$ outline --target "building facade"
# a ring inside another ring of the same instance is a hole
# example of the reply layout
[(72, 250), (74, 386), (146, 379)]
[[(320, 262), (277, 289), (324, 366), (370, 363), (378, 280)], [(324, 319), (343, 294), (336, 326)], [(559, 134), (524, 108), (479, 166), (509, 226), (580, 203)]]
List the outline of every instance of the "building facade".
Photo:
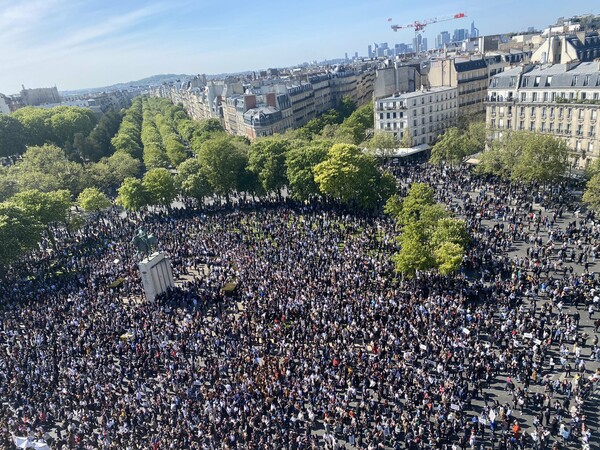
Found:
[(359, 106), (372, 101), (375, 78), (375, 69), (368, 66), (355, 68), (339, 66), (333, 70), (314, 73), (301, 73), (286, 77), (273, 74), (260, 74), (264, 78), (241, 81), (237, 79), (228, 79), (217, 81), (208, 81), (204, 78), (197, 77), (182, 84), (163, 85), (151, 91), (152, 95), (168, 98), (175, 104), (182, 104), (190, 116), (196, 120), (218, 118), (229, 133), (253, 139), (304, 126), (308, 122), (329, 109), (336, 107), (343, 96), (348, 96)]
[(396, 139), (401, 140), (408, 132), (411, 137), (414, 146), (423, 144), (432, 145), (443, 131), (453, 123), (457, 116), (458, 106), (458, 93), (455, 87), (438, 87), (431, 89), (396, 95), (375, 101), (375, 131), (392, 133)]
[(428, 77), (430, 87), (436, 87), (447, 86), (457, 88), (458, 96), (458, 115), (465, 115), (481, 113), (485, 113), (485, 106), (484, 102), (486, 98), (489, 78), (489, 74), (486, 60), (480, 56), (476, 57), (456, 58), (446, 58), (432, 61), (431, 64)]
[(486, 104), (486, 123), (491, 138), (497, 140), (510, 130), (526, 130), (538, 133), (550, 134), (565, 141), (571, 152), (571, 162), (576, 167), (583, 168), (600, 155), (600, 61), (582, 63), (560, 64), (549, 66), (523, 66), (511, 69), (495, 76), (490, 80), (489, 93)]

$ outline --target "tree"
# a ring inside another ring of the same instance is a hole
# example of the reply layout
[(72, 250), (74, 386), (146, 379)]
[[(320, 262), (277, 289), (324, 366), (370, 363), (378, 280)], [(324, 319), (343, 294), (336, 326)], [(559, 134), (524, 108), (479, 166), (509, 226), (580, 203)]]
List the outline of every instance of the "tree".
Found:
[(355, 204), (363, 208), (375, 208), (380, 199), (379, 192), (382, 182), (382, 174), (378, 171), (374, 158), (361, 152), (355, 145), (343, 144), (335, 144), (330, 149), (325, 160), (314, 167), (315, 180), (321, 192), (330, 196), (346, 204)]
[(11, 116), (0, 114), (0, 157), (3, 157), (22, 154), (25, 150), (25, 129), (19, 120)]
[(287, 176), (291, 195), (294, 199), (301, 201), (306, 201), (312, 196), (320, 194), (319, 187), (315, 181), (314, 167), (326, 159), (328, 150), (331, 146), (330, 142), (326, 141), (314, 141), (311, 145), (306, 146), (302, 145), (295, 146), (288, 151), (286, 155)]
[(350, 115), (342, 124), (339, 131), (342, 133), (347, 132), (352, 136), (352, 143), (357, 144), (365, 140), (366, 130), (374, 128), (374, 117), (373, 104), (369, 103), (359, 108)]
[(405, 128), (403, 132), (402, 137), (400, 141), (400, 147), (403, 148), (412, 148), (413, 146), (413, 139), (411, 134), (408, 128)]
[(77, 199), (77, 203), (84, 211), (89, 212), (96, 212), (101, 210), (110, 207), (112, 203), (108, 197), (103, 193), (99, 190), (95, 188), (85, 188), (79, 195)]
[[(357, 108), (356, 104), (352, 98), (346, 95), (343, 95), (336, 109), (338, 111), (341, 121), (349, 117), (355, 112)], [(336, 121), (333, 123), (337, 123), (337, 119)]]
[(45, 192), (66, 189), (75, 194), (80, 192), (84, 181), (83, 177), (84, 173), (83, 168), (80, 164), (68, 160), (64, 151), (56, 146), (46, 144), (39, 147), (29, 147), (21, 159), (13, 168), (17, 183), (20, 190), (36, 189)]
[(482, 151), (485, 149), (487, 140), (487, 132), (484, 121), (478, 121), (476, 122), (470, 122), (467, 128), (466, 139), (465, 156), (471, 155)]
[(439, 248), (445, 243), (450, 243), (458, 245), (462, 248), (466, 248), (470, 240), (469, 234), (464, 221), (459, 219), (444, 217), (436, 221), (435, 226), (431, 234), (431, 242), (434, 248)]
[(180, 191), (182, 195), (196, 199), (200, 203), (202, 203), (205, 197), (212, 195), (211, 187), (203, 172), (200, 163), (195, 159), (191, 158), (178, 165), (178, 173), (175, 177), (175, 185)]
[(49, 192), (42, 192), (38, 190), (27, 190), (18, 193), (13, 196), (10, 201), (29, 212), (43, 225), (47, 226), (54, 223), (65, 223), (71, 206), (70, 193), (65, 190), (61, 190)]
[(43, 192), (33, 189), (20, 192), (14, 195), (9, 201), (27, 212), (38, 221), (41, 225), (45, 226), (46, 232), (54, 248), (56, 244), (51, 225), (58, 223), (66, 224), (71, 204), (71, 196), (68, 190), (62, 190), (47, 192)]
[(467, 138), (465, 134), (455, 127), (451, 127), (444, 132), (438, 139), (432, 150), (431, 154), (430, 163), (435, 164), (447, 163), (451, 165), (460, 164), (467, 153), (465, 150), (468, 144)]
[(149, 171), (143, 176), (143, 184), (150, 197), (150, 204), (159, 205), (169, 207), (176, 197), (177, 195), (177, 190), (173, 178), (168, 170), (163, 168), (157, 168)]
[(587, 204), (591, 209), (597, 212), (600, 212), (600, 173), (597, 173), (587, 182), (585, 191), (583, 195), (583, 202)]
[(435, 261), (439, 272), (443, 275), (450, 275), (458, 270), (464, 257), (464, 248), (458, 244), (450, 242), (444, 242), (434, 250)]
[(14, 203), (10, 202), (0, 203), (0, 243), (0, 266), (6, 267), (12, 262), (17, 259), (26, 252), (35, 248), (40, 240), (43, 227), (33, 216), (32, 214)]
[(256, 140), (251, 144), (248, 156), (248, 168), (257, 175), (265, 192), (279, 192), (287, 183), (285, 161), (286, 152), (290, 149), (289, 142), (279, 136)]
[(9, 170), (9, 168), (4, 167), (0, 167), (0, 202), (4, 201), (13, 196), (18, 190), (17, 181), (15, 175), (14, 170)]
[(491, 149), (482, 153), (481, 158), (480, 170), (485, 173), (491, 173), (506, 178), (510, 178), (515, 181), (545, 183), (557, 181), (564, 176), (568, 158), (568, 149), (564, 141), (545, 134), (536, 134), (525, 131), (516, 131), (505, 134), (500, 142), (495, 142)]
[(125, 179), (118, 190), (118, 195), (115, 203), (126, 209), (133, 211), (137, 211), (143, 207), (148, 205), (151, 201), (150, 196), (141, 180), (131, 177)]
[(373, 134), (372, 138), (364, 142), (365, 147), (375, 156), (390, 157), (393, 155), (393, 150), (399, 147), (399, 143), (394, 136), (390, 133), (378, 131)]
[(400, 251), (395, 254), (392, 258), (396, 271), (400, 272), (409, 277), (414, 276), (417, 270), (426, 270), (432, 268), (434, 264), (430, 249), (427, 244), (427, 238), (422, 228), (417, 223), (413, 223), (404, 227), (400, 239)]
[(566, 144), (562, 139), (558, 139), (546, 134), (539, 134), (527, 133), (522, 136), (522, 143), (521, 154), (513, 170), (512, 179), (527, 182), (549, 183), (557, 181), (565, 175), (565, 170), (567, 166), (568, 156), (568, 148)]
[(461, 220), (450, 218), (448, 212), (439, 204), (435, 202), (433, 188), (423, 183), (413, 183), (409, 189), (408, 194), (401, 203), (395, 195), (389, 199), (386, 205), (386, 213), (390, 214), (395, 217), (401, 227), (400, 242), (400, 250), (393, 258), (396, 270), (410, 277), (414, 275), (417, 270), (437, 269), (442, 275), (447, 275), (457, 270), (461, 263), (470, 239), (468, 233), (465, 222)]
[(243, 150), (239, 142), (236, 144), (233, 138), (225, 135), (217, 135), (217, 136), (203, 143), (198, 154), (198, 160), (201, 164), (203, 173), (210, 184), (212, 189), (216, 194), (225, 196), (229, 202), (229, 196), (237, 187), (238, 180), (241, 176), (247, 162), (247, 154), (244, 154)]

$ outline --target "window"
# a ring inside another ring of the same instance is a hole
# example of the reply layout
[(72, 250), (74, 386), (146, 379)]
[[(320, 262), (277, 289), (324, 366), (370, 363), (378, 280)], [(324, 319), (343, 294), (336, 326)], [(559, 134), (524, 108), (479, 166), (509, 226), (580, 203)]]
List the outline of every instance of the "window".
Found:
[(569, 120), (572, 116), (572, 108), (568, 108), (567, 113), (567, 117)]
[(397, 118), (397, 113), (395, 112), (392, 113), (392, 118), (395, 119)]
[(552, 78), (552, 76), (547, 76), (545, 84), (546, 88), (547, 87), (551, 86)]
[(536, 76), (534, 80), (534, 87), (538, 87), (540, 82), (540, 78), (541, 78), (540, 76)]
[(536, 109), (536, 107), (532, 106), (530, 109), (530, 115), (533, 117), (535, 117)]
[(519, 123), (519, 130), (524, 130), (524, 121), (521, 120)]
[(495, 128), (496, 127), (496, 123), (495, 119), (491, 119), (491, 128)]
[(383, 119), (384, 118), (384, 114), (382, 113), (380, 113), (379, 116), (380, 119)]
[(576, 86), (578, 81), (578, 75), (574, 75), (572, 78), (571, 86)]
[(548, 102), (548, 92), (544, 92), (543, 95), (543, 100), (544, 102)]
[(386, 113), (386, 118), (389, 119), (390, 119), (390, 113), (388, 113), (390, 112)]
[(530, 122), (529, 131), (534, 131), (535, 129), (535, 122)]
[(591, 75), (586, 75), (584, 79), (583, 86), (588, 86), (589, 84)]
[(550, 118), (553, 119), (554, 117), (554, 108), (552, 108), (554, 107), (550, 108)]
[(545, 127), (546, 129), (545, 124), (546, 126), (545, 122), (542, 122), (541, 125), (541, 132), (545, 132)]
[(559, 108), (559, 118), (562, 119), (563, 117), (563, 108)]
[(538, 96), (537, 92), (534, 92), (532, 95), (532, 100), (533, 102), (537, 102), (538, 100)]
[(589, 132), (589, 136), (592, 137), (596, 136), (595, 135), (595, 127), (593, 124), (590, 128)]
[(580, 109), (578, 113), (578, 118), (580, 119), (584, 119), (584, 115), (585, 111), (584, 109)]
[(543, 107), (542, 110), (542, 118), (545, 119), (546, 117), (546, 107)]
[(529, 85), (529, 77), (524, 77), (523, 80), (523, 87), (528, 87)]
[(504, 126), (504, 121), (503, 119), (499, 119), (499, 128), (503, 128)]
[(580, 136), (584, 135), (583, 134), (583, 127), (582, 125), (578, 125), (577, 131), (577, 135)]
[(521, 95), (521, 101), (524, 102), (526, 101), (526, 93), (522, 92)]
[(556, 98), (556, 94), (557, 93), (553, 92), (551, 94), (551, 101), (554, 102), (555, 102)]
[(554, 123), (550, 123), (549, 128), (549, 132), (552, 133), (554, 132)]
[(516, 76), (511, 76), (509, 84), (510, 87), (512, 87), (516, 86), (516, 82), (517, 78)]
[(597, 117), (597, 110), (595, 109), (594, 108), (591, 112), (591, 120), (595, 121)]

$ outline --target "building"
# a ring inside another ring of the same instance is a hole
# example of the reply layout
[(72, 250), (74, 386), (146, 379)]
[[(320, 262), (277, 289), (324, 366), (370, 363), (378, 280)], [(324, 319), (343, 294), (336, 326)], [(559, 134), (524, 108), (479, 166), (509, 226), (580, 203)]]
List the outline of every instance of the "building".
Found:
[(413, 145), (432, 145), (440, 134), (456, 120), (458, 105), (458, 95), (456, 87), (437, 87), (431, 89), (396, 95), (375, 101), (375, 130), (391, 133), (400, 141), (407, 132), (413, 139)]
[(430, 87), (435, 87), (448, 86), (457, 88), (458, 96), (458, 114), (463, 115), (481, 113), (485, 112), (485, 106), (484, 102), (487, 94), (488, 82), (488, 68), (485, 59), (480, 56), (472, 57), (463, 57), (445, 58), (431, 61), (428, 78)]
[(61, 100), (58, 91), (56, 87), (50, 88), (44, 88), (26, 89), (23, 85), (23, 89), (20, 93), (23, 103), (28, 106), (37, 106), (48, 103), (53, 104), (60, 103)]
[(539, 133), (546, 133), (564, 139), (571, 151), (572, 163), (577, 167), (585, 167), (594, 159), (598, 157), (600, 148), (600, 61), (554, 65), (522, 66), (507, 70), (493, 77), (490, 81), (486, 106), (486, 125), (491, 131), (490, 138), (499, 139), (509, 130), (527, 130)]
[(337, 105), (343, 96), (347, 95), (359, 106), (372, 101), (375, 78), (374, 63), (356, 61), (348, 65), (339, 65), (331, 69), (298, 68), (288, 71), (261, 73), (260, 78), (255, 74), (251, 77), (228, 77), (223, 80), (206, 81), (205, 77), (197, 77), (182, 83), (165, 84), (150, 91), (153, 95), (168, 98), (175, 104), (181, 104), (191, 117), (196, 120), (215, 118), (220, 120), (226, 130), (231, 134), (245, 136), (252, 139), (304, 126), (307, 122)]
[(9, 114), (11, 111), (9, 106), (10, 102), (8, 98), (2, 94), (0, 94), (0, 114)]
[(436, 37), (436, 41), (435, 46), (438, 49), (442, 49), (448, 44), (451, 42), (451, 37), (449, 32), (447, 31), (443, 31)]
[(580, 61), (581, 62), (588, 62), (600, 58), (600, 37), (596, 31), (589, 33), (582, 31), (574, 34), (555, 36), (550, 36), (536, 49), (531, 58), (531, 62), (542, 64), (563, 64)]

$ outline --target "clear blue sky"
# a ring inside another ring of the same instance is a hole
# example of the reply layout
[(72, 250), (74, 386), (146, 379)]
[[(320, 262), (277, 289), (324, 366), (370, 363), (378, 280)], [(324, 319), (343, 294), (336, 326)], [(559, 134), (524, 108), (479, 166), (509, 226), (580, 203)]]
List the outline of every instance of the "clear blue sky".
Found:
[(388, 18), (399, 24), (466, 11), (468, 18), (429, 26), (424, 35), (432, 43), (436, 34), (445, 29), (469, 28), (472, 19), (483, 35), (524, 30), (529, 26), (541, 28), (555, 22), (557, 17), (600, 12), (594, 2), (579, 0), (551, 0), (530, 2), (511, 0), (493, 3), (467, 0), (429, 0), (425, 2), (381, 0), (263, 0), (251, 2), (238, 0), (218, 1), (206, 0), (0, 0), (0, 92), (7, 94), (18, 92), (22, 83), (27, 87), (47, 87), (56, 85), (61, 90), (100, 86), (129, 81), (160, 73), (221, 73), (291, 65), (307, 61), (342, 57), (344, 53), (366, 55), (367, 44), (375, 42), (410, 42), (414, 35), (410, 29), (395, 33), (389, 28)]

